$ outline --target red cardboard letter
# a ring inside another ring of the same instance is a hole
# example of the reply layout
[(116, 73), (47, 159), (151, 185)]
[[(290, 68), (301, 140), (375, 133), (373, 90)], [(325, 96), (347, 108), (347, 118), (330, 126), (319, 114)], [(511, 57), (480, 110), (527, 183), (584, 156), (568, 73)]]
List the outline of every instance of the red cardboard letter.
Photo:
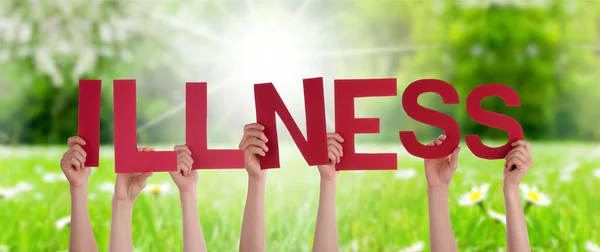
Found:
[(99, 163), (99, 149), (100, 127), (101, 86), (101, 80), (79, 80), (78, 113), (78, 136), (82, 138), (86, 143), (82, 148), (86, 153), (85, 167), (98, 167)]
[(508, 134), (508, 143), (502, 146), (493, 148), (484, 145), (478, 135), (469, 135), (465, 137), (466, 144), (475, 156), (485, 159), (503, 159), (512, 148), (510, 144), (517, 140), (524, 138), (524, 134), (521, 126), (518, 121), (506, 115), (484, 110), (481, 106), (481, 101), (488, 96), (498, 96), (504, 101), (506, 106), (520, 106), (520, 100), (518, 95), (513, 89), (508, 86), (500, 84), (487, 84), (475, 88), (469, 95), (467, 99), (467, 111), (473, 120), (479, 123), (490, 127), (505, 130)]
[(277, 92), (272, 83), (258, 84), (254, 85), (257, 122), (265, 127), (264, 133), (269, 141), (266, 144), (269, 150), (265, 157), (260, 157), (261, 169), (280, 168), (278, 143), (275, 112), (279, 115), (302, 154), (309, 165), (319, 165), (328, 163), (327, 137), (325, 117), (324, 95), (323, 90), (323, 82), (322, 78), (304, 79), (305, 113), (306, 113), (307, 133), (306, 140), (283, 102)]
[(186, 83), (186, 144), (191, 152), (192, 159), (194, 160), (193, 169), (226, 168), (244, 168), (244, 150), (209, 150), (207, 144), (207, 84), (203, 82), (201, 83)]
[(335, 80), (334, 86), (335, 110), (335, 123), (336, 133), (340, 134), (344, 140), (342, 144), (344, 155), (336, 166), (336, 170), (393, 170), (397, 169), (397, 153), (355, 153), (355, 142), (354, 135), (358, 133), (379, 133), (380, 129), (379, 118), (355, 118), (354, 98), (361, 97), (390, 96), (397, 96), (397, 90), (396, 79), (375, 79)]
[(177, 155), (175, 151), (138, 152), (137, 149), (136, 120), (136, 84), (135, 80), (114, 80), (114, 140), (115, 162), (115, 173), (122, 173), (147, 172), (172, 171), (177, 171)]
[(460, 142), (460, 129), (458, 123), (450, 116), (438, 111), (423, 107), (418, 104), (418, 98), (421, 94), (429, 92), (435, 92), (441, 96), (445, 104), (459, 104), (459, 96), (455, 89), (448, 83), (441, 80), (433, 79), (422, 79), (414, 82), (409, 85), (404, 92), (402, 98), (402, 104), (404, 109), (408, 116), (419, 122), (440, 128), (446, 133), (446, 139), (440, 146), (427, 146), (420, 143), (417, 139), (413, 131), (400, 131), (399, 136), (403, 145), (409, 153), (415, 156), (428, 159), (433, 159), (445, 157), (451, 154), (458, 146)]

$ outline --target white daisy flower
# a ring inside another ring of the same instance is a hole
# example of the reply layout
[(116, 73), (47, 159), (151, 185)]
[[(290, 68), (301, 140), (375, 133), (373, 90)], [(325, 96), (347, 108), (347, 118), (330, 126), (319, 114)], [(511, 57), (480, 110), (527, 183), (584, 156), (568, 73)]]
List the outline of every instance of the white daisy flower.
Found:
[(160, 195), (169, 193), (171, 191), (171, 187), (170, 183), (165, 182), (161, 184), (153, 184), (147, 185), (143, 191), (146, 193), (149, 193), (153, 195)]
[(568, 182), (573, 181), (573, 177), (572, 173), (568, 172), (565, 172), (561, 173), (559, 177), (559, 181), (566, 182)]
[(595, 169), (597, 170), (594, 170), (593, 174), (598, 178), (600, 178), (600, 169)]
[(55, 224), (56, 228), (60, 230), (69, 225), (70, 225), (71, 218), (70, 216), (66, 216), (66, 217), (61, 218), (55, 222)]
[(541, 194), (537, 188), (538, 187), (531, 187), (526, 184), (521, 184), (520, 187), (523, 196), (527, 202), (532, 203), (536, 205), (540, 205), (545, 206), (550, 205), (551, 201), (548, 196), (542, 193)]
[(31, 191), (33, 189), (33, 185), (27, 182), (22, 181), (17, 184), (14, 189), (19, 190), (17, 191), (22, 192)]
[(591, 252), (600, 252), (600, 246), (599, 246), (591, 241), (587, 241), (585, 244), (585, 247), (586, 251)]
[(45, 173), (42, 178), (44, 182), (51, 183), (52, 183), (63, 180), (63, 181), (67, 181), (67, 178), (60, 173)]
[(488, 213), (489, 217), (496, 221), (503, 223), (505, 226), (506, 224), (506, 216), (500, 213), (496, 212), (492, 210), (488, 210)]
[(560, 181), (565, 182), (569, 182), (573, 180), (573, 174), (580, 166), (580, 165), (577, 161), (573, 161), (569, 163), (562, 169), (561, 170), (559, 178)]
[(359, 250), (359, 241), (357, 240), (352, 240), (350, 244), (350, 248), (352, 252), (353, 251), (354, 252)]
[(0, 198), (2, 198), (9, 199), (15, 196), (18, 192), (14, 191), (15, 190), (0, 188)]
[(98, 187), (100, 191), (105, 192), (112, 193), (114, 190), (114, 184), (112, 183), (113, 182), (105, 181)]
[(490, 186), (489, 184), (485, 183), (478, 187), (473, 187), (471, 191), (471, 192), (465, 194), (461, 196), (459, 200), (459, 204), (464, 206), (473, 205), (481, 202), (487, 197), (487, 193)]
[(567, 172), (573, 172), (577, 170), (580, 166), (580, 165), (577, 161), (573, 161), (569, 163), (568, 163), (564, 169), (563, 170)]
[(425, 245), (423, 241), (420, 241), (418, 242), (400, 250), (398, 251), (401, 252), (419, 252), (424, 250), (425, 249)]
[(415, 169), (411, 168), (407, 168), (409, 169), (401, 169), (397, 170), (394, 174), (395, 178), (400, 179), (409, 179), (415, 177), (417, 173)]
[(10, 199), (22, 192), (30, 191), (33, 187), (32, 185), (26, 182), (19, 182), (17, 185), (11, 188), (0, 188), (0, 198)]

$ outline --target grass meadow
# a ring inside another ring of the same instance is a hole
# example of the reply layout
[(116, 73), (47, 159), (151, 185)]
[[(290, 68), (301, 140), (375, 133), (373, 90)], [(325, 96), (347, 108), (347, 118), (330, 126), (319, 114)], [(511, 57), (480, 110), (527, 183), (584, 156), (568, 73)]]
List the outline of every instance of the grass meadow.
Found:
[[(426, 184), (421, 159), (409, 156), (399, 144), (383, 146), (363, 146), (358, 150), (392, 152), (399, 153), (399, 171), (340, 172), (337, 185), (337, 219), (341, 251), (428, 251), (428, 226)], [(600, 146), (574, 143), (533, 143), (534, 166), (524, 180), (526, 184), (536, 187), (551, 202), (546, 206), (532, 204), (525, 213), (533, 251), (587, 251), (600, 241)], [(68, 249), (69, 228), (67, 220), (70, 213), (69, 185), (63, 178), (58, 164), (65, 147), (0, 147), (0, 187), (4, 192), (0, 197), (0, 251), (63, 251)], [(450, 207), (452, 223), (460, 251), (501, 251), (505, 246), (505, 225), (489, 215), (489, 210), (504, 214), (502, 187), (502, 160), (490, 161), (477, 159), (465, 147), (450, 190)], [(282, 151), (282, 168), (268, 171), (266, 199), (267, 251), (311, 251), (318, 202), (319, 176), (316, 168), (308, 167), (297, 149), (287, 145)], [(246, 194), (247, 176), (245, 170), (206, 170), (200, 172), (198, 191), (198, 207), (202, 226), (209, 251), (237, 251)], [(182, 251), (182, 228), (180, 206), (177, 189), (168, 174), (156, 174), (147, 181), (149, 190), (137, 199), (133, 214), (133, 236), (135, 249), (141, 251)], [(101, 166), (92, 172), (89, 187), (89, 205), (93, 228), (100, 251), (107, 251), (109, 240), (112, 188), (115, 177), (112, 147), (103, 147), (101, 151)], [(480, 203), (469, 205), (459, 204), (461, 198), (474, 187), (489, 183), (488, 193), (479, 194)]]

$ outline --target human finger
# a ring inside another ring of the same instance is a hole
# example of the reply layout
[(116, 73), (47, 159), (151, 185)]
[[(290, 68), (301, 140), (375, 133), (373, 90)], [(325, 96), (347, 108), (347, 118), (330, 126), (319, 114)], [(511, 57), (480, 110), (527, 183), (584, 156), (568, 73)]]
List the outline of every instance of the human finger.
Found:
[(86, 143), (81, 137), (77, 136), (73, 136), (68, 138), (68, 146), (71, 146), (77, 144), (81, 145), (85, 145)]

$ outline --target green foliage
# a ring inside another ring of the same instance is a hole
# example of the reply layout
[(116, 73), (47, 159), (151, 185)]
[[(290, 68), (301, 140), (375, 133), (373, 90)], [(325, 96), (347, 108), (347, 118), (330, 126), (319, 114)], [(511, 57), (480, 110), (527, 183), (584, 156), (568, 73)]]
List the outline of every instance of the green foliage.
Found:
[[(598, 49), (590, 49), (590, 45), (596, 45), (599, 41), (600, 4), (595, 2), (549, 1), (538, 4), (531, 2), (438, 1), (413, 3), (386, 1), (382, 5), (364, 6), (364, 16), (377, 16), (370, 19), (362, 19), (363, 25), (353, 26), (347, 32), (357, 29), (359, 34), (372, 34), (364, 41), (372, 47), (385, 46), (424, 47), (414, 53), (390, 53), (376, 58), (393, 58), (389, 62), (371, 65), (378, 69), (387, 69), (391, 67), (397, 70), (384, 72), (385, 77), (398, 77), (399, 97), (405, 86), (414, 80), (434, 78), (449, 82), (456, 88), (461, 99), (461, 106), (443, 105), (438, 95), (425, 95), (419, 100), (422, 105), (450, 114), (460, 123), (463, 134), (476, 133), (486, 138), (504, 138), (506, 133), (473, 122), (466, 112), (464, 104), (470, 91), (479, 85), (491, 83), (505, 84), (516, 90), (521, 99), (522, 106), (509, 108), (498, 98), (488, 98), (482, 102), (483, 108), (515, 117), (522, 126), (528, 138), (567, 139), (600, 139), (598, 127), (600, 115), (595, 108), (600, 107), (600, 95), (595, 81), (600, 77)], [(431, 137), (440, 133), (437, 129), (414, 122), (401, 109), (401, 99), (375, 102), (368, 112), (382, 117), (382, 134), (380, 140), (397, 141), (396, 132), (398, 128), (415, 130), (419, 137)], [(396, 118), (386, 120), (385, 116)], [(402, 31), (399, 35), (394, 31)]]
[[(474, 123), (466, 113), (464, 103), (470, 90), (484, 83), (502, 83), (512, 87), (521, 95), (522, 107), (508, 108), (497, 98), (486, 99), (483, 103), (484, 108), (514, 117), (522, 124), (527, 138), (571, 139), (600, 139), (600, 94), (596, 81), (599, 77), (600, 2), (577, 1), (504, 1), (352, 1), (323, 3), (314, 6), (288, 2), (258, 2), (255, 7), (293, 9), (306, 7), (304, 17), (327, 17), (320, 29), (330, 37), (343, 42), (327, 44), (344, 46), (330, 50), (352, 51), (352, 56), (327, 59), (335, 78), (367, 78), (394, 77), (398, 79), (398, 97), (368, 99), (366, 103), (358, 102), (357, 111), (364, 116), (381, 118), (381, 135), (368, 137), (380, 141), (398, 141), (397, 130), (415, 130), (419, 138), (436, 136), (441, 130), (415, 122), (407, 117), (402, 108), (400, 95), (406, 86), (417, 79), (431, 78), (442, 79), (456, 87), (461, 98), (461, 106), (444, 105), (436, 95), (424, 95), (420, 100), (421, 104), (450, 114), (459, 122), (464, 134), (477, 133), (486, 138), (502, 138), (506, 133)], [(138, 78), (138, 84), (138, 117), (138, 126), (150, 125), (138, 134), (141, 141), (182, 140), (183, 111), (175, 111), (154, 126), (153, 120), (181, 104), (183, 88), (175, 89), (166, 83), (182, 83), (198, 76), (198, 68), (207, 76), (220, 77), (227, 73), (214, 71), (213, 64), (222, 55), (203, 54), (215, 42), (203, 35), (218, 31), (215, 37), (228, 33), (231, 14), (250, 7), (233, 2), (179, 2), (83, 1), (67, 2), (41, 1), (39, 5), (24, 1), (11, 0), (0, 3), (0, 107), (0, 143), (54, 143), (76, 133), (77, 80), (86, 78), (103, 80), (103, 88), (101, 138), (103, 143), (112, 142), (112, 80), (122, 78)], [(224, 128), (233, 119), (227, 116), (227, 120), (212, 120), (210, 127)], [(223, 92), (214, 107), (229, 106), (228, 92)], [(183, 58), (197, 53), (201, 63), (181, 63)], [(197, 40), (197, 45), (191, 46), (181, 41)], [(214, 134), (230, 135), (224, 130)]]
[[(508, 85), (515, 89), (521, 98), (522, 107), (516, 108), (507, 108), (499, 99), (489, 98), (483, 102), (484, 108), (511, 116), (519, 120), (528, 138), (579, 138), (598, 137), (597, 133), (590, 132), (590, 121), (581, 121), (580, 118), (587, 118), (583, 104), (599, 106), (597, 92), (589, 92), (596, 84), (580, 77), (588, 75), (598, 77), (598, 73), (590, 69), (600, 66), (598, 58), (591, 50), (574, 52), (572, 48), (577, 47), (579, 42), (571, 36), (573, 30), (581, 30), (579, 13), (589, 12), (588, 8), (595, 9), (594, 17), (600, 14), (595, 3), (580, 3), (577, 9), (568, 12), (571, 3), (558, 1), (540, 5), (495, 5), (466, 8), (454, 5), (447, 8), (446, 21), (448, 34), (445, 43), (450, 61), (446, 79), (456, 87), (464, 101), (469, 91), (481, 84), (490, 83), (499, 83)], [(465, 132), (478, 134), (490, 137), (503, 137), (505, 133), (472, 122), (463, 110), (456, 114)], [(588, 20), (591, 29), (583, 35), (589, 43), (597, 43), (598, 30), (594, 21)]]
[[(561, 54), (561, 32), (560, 28), (561, 18), (560, 8), (542, 7), (501, 6), (493, 4), (486, 8), (450, 8), (448, 31), (447, 52), (450, 58), (451, 69), (447, 75), (447, 81), (453, 83), (464, 100), (470, 91), (481, 84), (492, 83), (506, 84), (514, 88), (520, 94), (522, 106), (517, 109), (507, 108), (497, 100), (488, 99), (482, 103), (486, 109), (510, 115), (520, 122), (528, 137), (538, 138), (546, 136), (550, 133), (556, 117), (554, 108), (561, 91), (565, 90), (567, 83), (559, 81), (560, 71), (558, 61)], [(470, 120), (464, 110), (457, 118), (464, 126), (465, 131), (478, 133), (486, 136), (499, 137), (500, 133), (480, 124), (466, 123)]]
[[(145, 19), (137, 11), (139, 4), (128, 2), (107, 1), (87, 2), (60, 2), (44, 1), (40, 3), (17, 1), (0, 2), (0, 91), (0, 106), (4, 109), (0, 113), (0, 143), (53, 143), (62, 142), (69, 136), (77, 134), (77, 85), (79, 79), (103, 79), (103, 88), (101, 116), (101, 143), (112, 142), (112, 79), (131, 78), (130, 74), (148, 68), (147, 62), (157, 62), (157, 56), (147, 54), (161, 47), (160, 41), (154, 40), (146, 31), (134, 26)], [(165, 101), (156, 101), (150, 108), (165, 107)], [(142, 109), (142, 113), (153, 113)]]

